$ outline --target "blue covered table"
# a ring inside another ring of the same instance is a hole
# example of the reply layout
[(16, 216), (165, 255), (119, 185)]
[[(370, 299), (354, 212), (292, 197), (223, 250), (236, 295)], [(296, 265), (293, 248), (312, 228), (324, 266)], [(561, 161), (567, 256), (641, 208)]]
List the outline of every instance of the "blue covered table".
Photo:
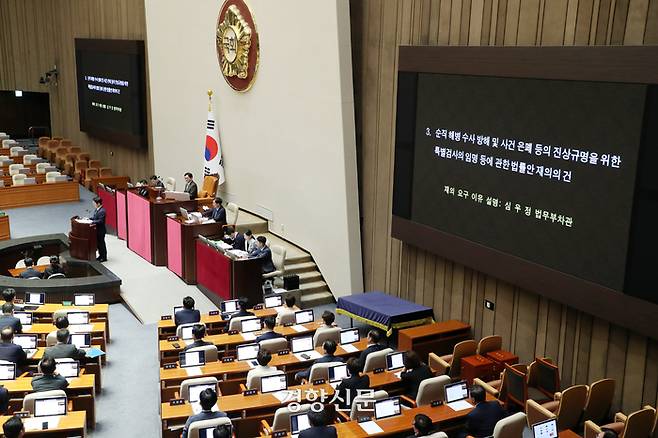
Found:
[(393, 330), (431, 323), (433, 322), (433, 309), (380, 292), (367, 292), (362, 294), (357, 294), (339, 298), (337, 304), (337, 313), (347, 316), (383, 330), (390, 336)]

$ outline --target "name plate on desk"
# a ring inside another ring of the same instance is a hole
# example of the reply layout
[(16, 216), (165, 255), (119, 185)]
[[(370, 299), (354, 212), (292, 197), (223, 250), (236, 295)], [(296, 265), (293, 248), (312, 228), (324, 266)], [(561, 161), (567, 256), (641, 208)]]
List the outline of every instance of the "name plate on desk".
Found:
[(314, 379), (312, 383), (314, 385), (321, 385), (326, 383), (326, 380), (324, 379)]
[(234, 362), (235, 360), (235, 358), (230, 356), (228, 357), (223, 357), (222, 359), (222, 363), (227, 363)]
[(241, 394), (244, 396), (252, 396), (257, 394), (258, 392), (258, 390), (254, 389), (250, 389), (245, 391)]
[(371, 417), (367, 416), (362, 416), (357, 418), (358, 423), (361, 423), (371, 421)]
[(431, 407), (438, 407), (443, 405), (443, 401), (439, 400), (435, 400), (431, 402)]
[(216, 316), (220, 314), (219, 310), (209, 311), (209, 316)]
[(272, 436), (274, 437), (272, 438), (282, 438), (287, 436), (288, 434), (288, 432), (286, 431), (275, 431)]
[(280, 356), (284, 356), (289, 354), (290, 352), (290, 350), (288, 349), (284, 350), (282, 350), (278, 352), (279, 357)]
[(174, 406), (181, 405), (185, 404), (185, 400), (183, 399), (171, 399), (169, 403), (170, 406)]
[(169, 336), (168, 338), (167, 336), (167, 341), (171, 342), (175, 342), (179, 340), (180, 339), (176, 336)]
[(13, 414), (17, 416), (20, 418), (29, 418), (30, 416), (30, 412), (26, 411), (18, 411)]
[(386, 370), (383, 368), (377, 368), (375, 369), (374, 369), (373, 373), (376, 374), (382, 373)]
[(240, 332), (237, 330), (230, 330), (226, 333), (228, 333), (228, 335), (236, 335)]
[(162, 367), (165, 369), (173, 369), (177, 368), (177, 364), (175, 363), (168, 363), (170, 364), (166, 364)]
[(253, 310), (262, 310), (263, 308), (263, 304), (258, 304), (253, 307)]
[(289, 322), (291, 323), (286, 323), (285, 322), (284, 327), (290, 327), (296, 324), (293, 322)]
[(161, 318), (161, 320), (165, 321), (166, 320), (172, 320), (172, 315), (162, 315)]

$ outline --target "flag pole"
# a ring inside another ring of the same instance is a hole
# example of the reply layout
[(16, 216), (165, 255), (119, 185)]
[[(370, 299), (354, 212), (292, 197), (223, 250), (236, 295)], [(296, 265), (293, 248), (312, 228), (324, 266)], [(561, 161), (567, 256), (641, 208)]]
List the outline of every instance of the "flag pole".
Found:
[(207, 92), (209, 100), (208, 107), (208, 111), (211, 111), (211, 105), (213, 92), (210, 88)]

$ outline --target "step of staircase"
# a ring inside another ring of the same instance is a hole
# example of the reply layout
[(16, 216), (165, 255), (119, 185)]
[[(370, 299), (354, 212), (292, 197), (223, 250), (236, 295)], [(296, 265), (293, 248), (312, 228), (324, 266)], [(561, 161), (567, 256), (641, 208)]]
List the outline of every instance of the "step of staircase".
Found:
[(333, 295), (329, 290), (317, 292), (304, 294), (301, 297), (301, 304), (302, 308), (306, 309), (317, 306), (336, 302)]
[[(295, 274), (299, 276), (300, 281), (300, 285), (305, 284), (321, 281), (323, 281), (321, 273), (319, 271), (315, 270), (315, 271), (304, 272)], [(286, 268), (286, 275), (287, 275), (291, 274), (290, 273)]]
[(288, 263), (287, 259), (286, 268), (286, 274), (299, 274), (303, 273), (317, 270), (317, 267), (315, 263), (311, 261), (302, 262), (294, 263)]

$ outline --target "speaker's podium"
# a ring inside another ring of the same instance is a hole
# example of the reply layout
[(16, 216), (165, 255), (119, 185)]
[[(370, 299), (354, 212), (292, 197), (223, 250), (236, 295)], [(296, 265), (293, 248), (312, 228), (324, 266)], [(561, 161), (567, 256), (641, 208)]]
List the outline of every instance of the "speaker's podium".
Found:
[(94, 260), (96, 255), (97, 246), (96, 229), (96, 225), (89, 220), (82, 219), (77, 216), (71, 218), (71, 230), (69, 234), (69, 238), (70, 246), (69, 251), (71, 256), (78, 259), (87, 260)]

